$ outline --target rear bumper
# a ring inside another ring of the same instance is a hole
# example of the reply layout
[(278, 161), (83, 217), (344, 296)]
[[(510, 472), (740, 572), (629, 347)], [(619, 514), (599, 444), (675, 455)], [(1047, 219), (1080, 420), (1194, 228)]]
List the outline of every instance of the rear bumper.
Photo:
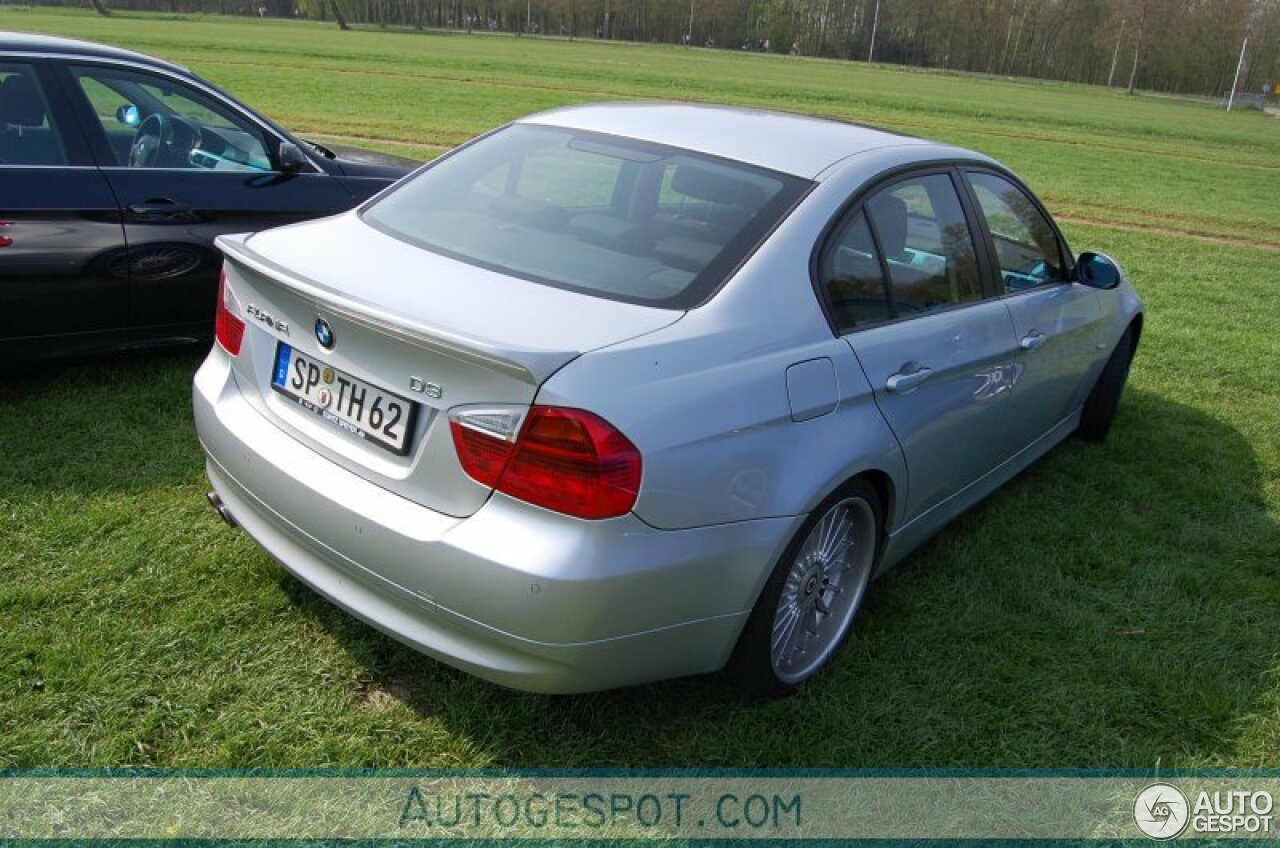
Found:
[(453, 518), (408, 501), (315, 454), (267, 419), (241, 396), (226, 355), (216, 347), (195, 378), (194, 409), (211, 483), (240, 525), (288, 570), (339, 607), (422, 652), (488, 680), (514, 688), (544, 692), (590, 691), (715, 670), (725, 664), (767, 572), (800, 519), (771, 519), (680, 531), (656, 531), (632, 515), (605, 521), (579, 521), (496, 494), (470, 518)]

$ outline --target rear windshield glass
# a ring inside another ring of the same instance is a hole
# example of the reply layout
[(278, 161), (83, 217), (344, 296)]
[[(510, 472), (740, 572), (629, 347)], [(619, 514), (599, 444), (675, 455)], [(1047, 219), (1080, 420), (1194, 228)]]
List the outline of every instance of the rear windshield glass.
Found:
[(608, 135), (529, 125), (513, 125), (482, 139), (439, 162), (365, 208), (362, 219), (373, 226), (426, 249), (474, 264), (541, 283), (624, 301), (681, 309), (697, 305), (715, 290), (809, 187), (807, 181), (735, 162)]

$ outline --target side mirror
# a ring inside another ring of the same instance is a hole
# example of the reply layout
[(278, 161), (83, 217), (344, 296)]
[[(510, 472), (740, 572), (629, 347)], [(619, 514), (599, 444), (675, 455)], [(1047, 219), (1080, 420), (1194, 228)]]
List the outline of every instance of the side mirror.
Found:
[(1119, 285), (1123, 277), (1122, 271), (1117, 263), (1109, 257), (1103, 254), (1091, 252), (1085, 252), (1078, 257), (1073, 276), (1076, 281), (1082, 284), (1093, 288), (1106, 290), (1113, 289)]
[(137, 106), (133, 104), (124, 104), (119, 107), (115, 114), (116, 120), (120, 123), (132, 127), (137, 127), (141, 122), (141, 117), (140, 112)]
[(280, 144), (278, 151), (278, 161), (281, 171), (285, 173), (293, 173), (307, 168), (310, 164), (309, 160), (297, 145), (289, 141), (285, 141)]

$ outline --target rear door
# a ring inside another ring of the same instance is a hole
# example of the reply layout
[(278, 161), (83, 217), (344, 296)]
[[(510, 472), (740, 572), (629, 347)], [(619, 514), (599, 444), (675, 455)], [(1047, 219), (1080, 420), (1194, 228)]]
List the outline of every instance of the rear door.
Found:
[(1070, 282), (1070, 256), (1047, 214), (1026, 190), (1001, 174), (982, 170), (969, 170), (965, 176), (978, 208), (983, 237), (1018, 338), (1016, 386), (1011, 394), (1011, 414), (1007, 423), (1017, 448), (1025, 447), (1050, 431), (1084, 400), (1086, 374), (1099, 355), (1095, 348), (1102, 312), (1096, 290)]
[(904, 451), (908, 470), (907, 521), (938, 505), (1001, 464), (1012, 452), (1007, 423), (1008, 384), (1017, 348), (1007, 308), (984, 290), (980, 256), (951, 171), (941, 169), (906, 176), (884, 186), (847, 214), (819, 256), (819, 284), (825, 289), (835, 322), (856, 355), (875, 392), (876, 401)]
[(40, 61), (0, 61), (0, 221), (0, 349), (10, 356), (19, 356), (31, 346), (50, 343), (53, 338), (118, 329), (127, 323), (128, 285), (124, 257), (124, 236), (116, 202), (102, 174), (95, 168), (75, 122), (57, 95), (45, 64)]
[(220, 258), (212, 243), (216, 235), (259, 230), (345, 210), (356, 200), (339, 180), (310, 165), (297, 172), (283, 173), (278, 163), (280, 137), (217, 92), (159, 69), (87, 62), (68, 66), (62, 82), (75, 101), (86, 134), (121, 207), (129, 249), (130, 323), (136, 327), (207, 324), (210, 331)]

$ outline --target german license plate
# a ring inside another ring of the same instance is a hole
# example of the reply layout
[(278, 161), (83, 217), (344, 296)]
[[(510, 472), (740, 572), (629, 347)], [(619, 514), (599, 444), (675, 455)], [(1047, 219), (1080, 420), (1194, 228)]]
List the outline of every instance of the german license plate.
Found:
[(417, 407), (413, 402), (357, 378), (304, 354), (284, 343), (278, 343), (271, 384), (273, 389), (338, 428), (398, 455), (406, 455), (409, 449), (409, 440)]

